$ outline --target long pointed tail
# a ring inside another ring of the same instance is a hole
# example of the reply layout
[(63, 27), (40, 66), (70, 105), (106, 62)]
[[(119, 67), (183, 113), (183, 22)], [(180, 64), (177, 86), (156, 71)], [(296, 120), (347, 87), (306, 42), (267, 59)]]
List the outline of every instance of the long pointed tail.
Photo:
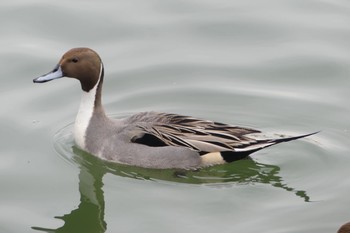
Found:
[(317, 131), (312, 133), (296, 136), (290, 137), (281, 138), (273, 139), (269, 140), (272, 142), (274, 142), (274, 144), (285, 142), (286, 142), (302, 138), (307, 137), (318, 133), (321, 131)]
[(298, 139), (310, 136), (315, 134), (319, 132), (319, 131), (311, 133), (297, 136), (289, 137), (287, 137), (271, 139), (256, 139), (256, 143), (247, 146), (242, 148), (237, 148), (236, 147), (234, 151), (225, 151), (221, 152), (221, 155), (226, 162), (232, 162), (237, 160), (242, 159), (255, 152), (273, 145)]
[(256, 143), (253, 144), (243, 148), (239, 148), (235, 149), (235, 152), (245, 152), (249, 153), (249, 154), (265, 148), (270, 146), (278, 144), (284, 142), (286, 142), (302, 138), (310, 136), (316, 134), (321, 131), (319, 131), (311, 133), (297, 136), (289, 137), (285, 137), (270, 139), (255, 139), (257, 140)]

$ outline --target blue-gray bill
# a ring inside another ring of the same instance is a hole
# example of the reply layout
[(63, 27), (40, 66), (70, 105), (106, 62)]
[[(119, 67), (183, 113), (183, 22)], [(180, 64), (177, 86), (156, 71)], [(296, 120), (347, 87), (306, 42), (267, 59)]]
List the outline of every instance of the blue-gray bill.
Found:
[(60, 66), (58, 64), (52, 71), (46, 74), (34, 79), (33, 80), (34, 83), (42, 83), (47, 82), (52, 80), (57, 79), (64, 77), (63, 73)]

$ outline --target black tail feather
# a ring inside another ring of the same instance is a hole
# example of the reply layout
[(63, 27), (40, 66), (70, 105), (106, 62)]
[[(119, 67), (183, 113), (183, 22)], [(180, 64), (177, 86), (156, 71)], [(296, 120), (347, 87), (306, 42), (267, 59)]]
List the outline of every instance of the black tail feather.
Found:
[(321, 131), (319, 131), (311, 133), (297, 136), (280, 138), (274, 139), (267, 139), (257, 140), (257, 144), (261, 144), (261, 147), (256, 147), (251, 149), (236, 151), (222, 151), (221, 154), (222, 158), (227, 162), (231, 162), (246, 158), (247, 157), (251, 154), (265, 148), (284, 142), (286, 142), (306, 137), (319, 133)]

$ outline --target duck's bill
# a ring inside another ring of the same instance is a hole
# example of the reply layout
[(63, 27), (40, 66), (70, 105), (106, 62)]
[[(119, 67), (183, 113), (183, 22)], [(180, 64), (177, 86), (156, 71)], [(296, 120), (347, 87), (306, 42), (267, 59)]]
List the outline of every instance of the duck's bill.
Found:
[(33, 80), (34, 83), (40, 83), (47, 82), (52, 80), (57, 79), (64, 77), (63, 73), (60, 66), (58, 64), (52, 71), (44, 75), (34, 79)]

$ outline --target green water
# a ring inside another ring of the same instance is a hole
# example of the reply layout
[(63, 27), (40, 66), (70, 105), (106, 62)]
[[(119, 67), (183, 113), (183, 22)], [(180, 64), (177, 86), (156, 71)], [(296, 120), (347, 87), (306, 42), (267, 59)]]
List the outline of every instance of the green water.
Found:
[[(163, 0), (141, 1), (21, 1), (0, 2), (0, 82), (0, 139), (0, 232), (236, 232), (303, 233), (336, 232), (340, 225), (350, 220), (350, 181), (349, 177), (350, 149), (350, 104), (350, 3), (346, 1), (224, 1), (173, 1)], [(104, 62), (106, 75), (103, 100), (107, 111), (113, 118), (149, 110), (179, 113), (259, 129), (265, 132), (295, 135), (322, 130), (313, 137), (268, 148), (253, 155), (253, 159), (194, 171), (160, 170), (145, 169), (103, 162), (77, 149), (72, 140), (72, 124), (76, 115), (81, 93), (78, 82), (70, 79), (63, 79), (40, 85), (32, 83), (32, 79), (51, 70), (65, 51), (78, 46), (91, 47), (100, 54)]]

